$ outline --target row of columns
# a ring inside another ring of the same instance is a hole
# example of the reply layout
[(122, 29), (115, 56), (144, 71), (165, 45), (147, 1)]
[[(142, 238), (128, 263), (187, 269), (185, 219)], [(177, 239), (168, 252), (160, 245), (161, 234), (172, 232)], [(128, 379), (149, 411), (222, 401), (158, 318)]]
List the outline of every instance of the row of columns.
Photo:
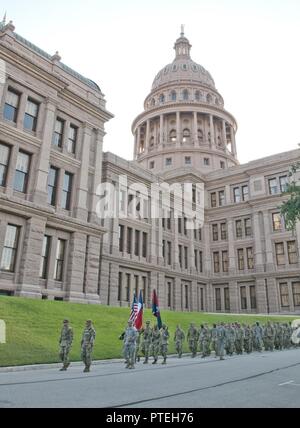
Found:
[[(141, 153), (147, 154), (149, 151), (150, 145), (151, 121), (149, 118), (145, 123), (145, 124), (138, 127), (135, 133), (135, 158)], [(164, 138), (165, 128), (165, 115), (161, 114), (159, 117), (159, 127), (157, 119), (155, 120), (154, 143), (157, 146), (161, 146), (169, 140), (170, 137)], [(198, 137), (198, 112), (193, 112), (193, 123), (191, 131), (191, 138), (195, 145), (201, 146), (201, 143)], [(210, 141), (209, 143), (211, 148), (216, 148), (215, 129), (214, 116), (209, 114), (209, 123)], [(176, 138), (175, 147), (181, 147), (181, 138), (179, 138), (182, 132), (181, 115), (177, 110), (176, 115)], [(231, 143), (231, 153), (235, 158), (237, 155), (234, 129), (230, 125)], [(222, 119), (222, 141), (224, 146), (227, 147), (226, 125), (226, 121)], [(142, 140), (141, 136), (141, 127), (146, 125), (146, 131)], [(159, 132), (159, 138), (157, 137)], [(204, 142), (206, 137), (204, 136)]]

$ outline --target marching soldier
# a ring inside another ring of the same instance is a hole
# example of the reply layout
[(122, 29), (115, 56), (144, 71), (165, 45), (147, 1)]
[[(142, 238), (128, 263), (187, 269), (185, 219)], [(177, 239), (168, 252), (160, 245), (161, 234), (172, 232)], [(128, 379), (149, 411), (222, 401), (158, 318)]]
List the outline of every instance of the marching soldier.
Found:
[(127, 363), (126, 368), (133, 369), (136, 367), (134, 365), (135, 361), (136, 342), (138, 334), (137, 330), (133, 327), (133, 323), (132, 321), (128, 321), (128, 326), (125, 332), (124, 341), (124, 351), (125, 359)]
[(167, 355), (168, 349), (168, 342), (169, 336), (168, 327), (164, 324), (163, 323), (162, 328), (160, 334), (160, 339), (161, 353), (163, 357), (163, 361), (162, 364), (166, 364)]
[(155, 325), (152, 331), (152, 355), (154, 359), (155, 360), (151, 363), (154, 364), (156, 364), (158, 360), (159, 349), (160, 345), (160, 332), (158, 326), (159, 325)]
[(84, 373), (85, 372), (89, 372), (92, 361), (92, 353), (95, 339), (96, 333), (91, 320), (87, 320), (85, 328), (83, 332), (81, 343), (81, 353), (82, 359), (85, 365)]
[(182, 356), (183, 342), (185, 339), (185, 335), (184, 331), (180, 328), (180, 325), (177, 325), (176, 330), (174, 336), (175, 348), (179, 358), (183, 357)]
[(63, 367), (59, 370), (62, 371), (66, 371), (70, 364), (69, 359), (69, 353), (72, 345), (73, 339), (73, 331), (69, 324), (69, 322), (66, 318), (63, 322), (63, 326), (61, 332), (59, 343), (60, 347), (60, 358), (63, 363)]
[(198, 336), (198, 332), (193, 323), (191, 323), (187, 334), (187, 339), (189, 346), (189, 348), (192, 354), (192, 358), (194, 358), (196, 356), (197, 352)]
[(152, 330), (150, 326), (150, 321), (146, 321), (146, 325), (145, 329), (143, 329), (141, 333), (142, 335), (142, 341), (141, 350), (143, 354), (145, 357), (143, 364), (148, 364), (149, 354), (152, 342)]

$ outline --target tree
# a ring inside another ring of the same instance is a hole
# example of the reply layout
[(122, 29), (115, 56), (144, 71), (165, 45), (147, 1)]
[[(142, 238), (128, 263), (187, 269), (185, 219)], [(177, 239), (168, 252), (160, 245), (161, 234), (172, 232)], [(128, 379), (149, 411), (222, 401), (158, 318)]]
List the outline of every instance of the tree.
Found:
[(281, 214), (284, 219), (286, 228), (289, 230), (295, 230), (297, 221), (300, 221), (300, 162), (292, 165), (289, 173), (289, 183), (287, 188), (284, 193), (290, 195), (290, 199), (285, 202), (280, 206)]

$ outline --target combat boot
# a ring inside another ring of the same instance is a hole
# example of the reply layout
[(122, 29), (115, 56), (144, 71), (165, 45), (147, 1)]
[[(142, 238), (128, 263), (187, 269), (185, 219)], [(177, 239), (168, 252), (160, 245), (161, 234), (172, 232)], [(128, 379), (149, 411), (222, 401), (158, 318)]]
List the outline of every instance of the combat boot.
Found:
[(62, 371), (66, 371), (67, 370), (65, 366), (64, 366), (59, 370)]
[(90, 372), (90, 366), (86, 366), (83, 372)]
[(157, 359), (154, 359), (153, 363), (152, 361), (152, 364), (156, 364), (157, 363)]
[(144, 360), (143, 364), (148, 364), (148, 357), (146, 357), (145, 362)]
[(166, 358), (164, 358), (162, 364), (166, 364)]

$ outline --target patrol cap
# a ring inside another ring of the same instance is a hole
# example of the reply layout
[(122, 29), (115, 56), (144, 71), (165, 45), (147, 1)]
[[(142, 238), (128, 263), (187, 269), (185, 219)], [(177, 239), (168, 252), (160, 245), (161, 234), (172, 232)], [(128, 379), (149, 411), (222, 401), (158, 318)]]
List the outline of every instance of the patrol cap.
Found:
[(146, 320), (146, 324), (150, 324), (150, 323), (149, 319), (147, 322)]
[(86, 321), (86, 323), (91, 324), (92, 324), (92, 319), (91, 321), (90, 319)]
[(69, 320), (68, 319), (64, 319), (63, 322), (64, 323), (69, 323)]

